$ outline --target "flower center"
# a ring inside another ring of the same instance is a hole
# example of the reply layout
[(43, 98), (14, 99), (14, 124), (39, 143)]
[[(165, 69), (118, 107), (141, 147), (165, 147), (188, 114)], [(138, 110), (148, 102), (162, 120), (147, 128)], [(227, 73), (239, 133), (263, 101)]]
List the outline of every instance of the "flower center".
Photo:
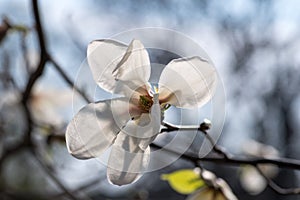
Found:
[(151, 96), (147, 95), (140, 95), (139, 102), (139, 107), (142, 111), (147, 112), (149, 112), (151, 108), (151, 107), (153, 104), (153, 100)]

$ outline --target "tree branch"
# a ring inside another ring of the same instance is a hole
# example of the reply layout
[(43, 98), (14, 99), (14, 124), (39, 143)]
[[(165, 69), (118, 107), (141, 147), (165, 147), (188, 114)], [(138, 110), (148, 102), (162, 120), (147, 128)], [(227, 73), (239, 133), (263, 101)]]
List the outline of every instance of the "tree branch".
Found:
[[(164, 150), (170, 153), (180, 155), (181, 158), (188, 160), (192, 162), (199, 167), (198, 162), (203, 161), (208, 161), (216, 163), (228, 164), (235, 165), (248, 164), (254, 166), (267, 181), (269, 187), (279, 194), (286, 195), (291, 195), (300, 194), (300, 188), (283, 188), (278, 185), (271, 179), (263, 174), (263, 172), (259, 169), (258, 164), (273, 164), (279, 167), (300, 170), (300, 161), (292, 159), (284, 158), (273, 159), (261, 158), (256, 158), (248, 159), (238, 158), (234, 157), (225, 151), (222, 147), (218, 146), (211, 136), (210, 136), (207, 131), (211, 125), (204, 122), (199, 126), (177, 126), (164, 122), (163, 124), (166, 128), (162, 128), (161, 132), (168, 132), (182, 130), (196, 130), (202, 132), (209, 141), (213, 148), (215, 152), (223, 157), (205, 157), (201, 158), (193, 156), (186, 154), (181, 154), (172, 150), (163, 148)], [(162, 147), (153, 143), (152, 142), (151, 147), (162, 149)]]
[(281, 168), (300, 170), (300, 161), (298, 160), (291, 159), (285, 158), (274, 159), (260, 158), (245, 158), (231, 157), (227, 158), (221, 157), (209, 156), (200, 158), (192, 155), (186, 154), (182, 154), (173, 150), (164, 148), (161, 146), (154, 143), (153, 142), (150, 146), (156, 149), (162, 149), (162, 148), (166, 151), (172, 154), (181, 155), (181, 159), (189, 160), (195, 163), (196, 162), (203, 161), (216, 163), (228, 165), (238, 165), (247, 164), (255, 166), (255, 165), (260, 164), (272, 164), (276, 165)]
[[(33, 125), (32, 115), (27, 103), (29, 99), (34, 85), (38, 79), (43, 74), (45, 67), (47, 61), (51, 61), (55, 65), (57, 69), (61, 69), (55, 63), (53, 60), (50, 60), (50, 56), (48, 55), (45, 40), (42, 26), (40, 18), (39, 10), (37, 0), (32, 0), (32, 6), (36, 25), (35, 27), (37, 32), (40, 50), (40, 60), (38, 65), (35, 71), (31, 73), (22, 96), (21, 104), (23, 105), (27, 127), (27, 129), (22, 142), (11, 148), (4, 150), (4, 154), (1, 158), (0, 163), (0, 168), (4, 160), (11, 155), (18, 152), (18, 151), (23, 150), (26, 146), (31, 151), (34, 157), (47, 174), (71, 199), (77, 199), (59, 180), (50, 170), (39, 157), (35, 151), (35, 147), (33, 145), (31, 136)], [(66, 81), (70, 84), (72, 82), (68, 78), (64, 73), (60, 73)], [(76, 91), (82, 94), (78, 88)], [(59, 71), (62, 72), (62, 70)]]
[(46, 63), (48, 59), (48, 55), (45, 42), (43, 30), (41, 23), (39, 12), (39, 10), (37, 0), (32, 0), (32, 1), (34, 16), (36, 24), (36, 30), (38, 35), (38, 39), (41, 53), (40, 54), (40, 60), (37, 68), (30, 76), (26, 85), (25, 91), (23, 92), (23, 96), (22, 100), (23, 104), (26, 104), (28, 99), (29, 99), (31, 91), (34, 85), (37, 80), (43, 73), (45, 66)]
[(184, 130), (189, 131), (194, 130), (200, 131), (210, 143), (214, 151), (225, 158), (226, 159), (227, 159), (232, 156), (227, 152), (226, 153), (225, 149), (217, 145), (213, 138), (207, 133), (207, 129), (208, 131), (210, 127), (210, 124), (204, 122), (199, 125), (201, 126), (189, 126), (191, 125), (185, 126), (177, 126), (169, 123), (163, 122), (163, 124), (162, 125), (166, 127), (161, 130), (161, 133), (164, 132), (176, 131), (180, 130)]
[(25, 91), (23, 93), (22, 103), (26, 103), (30, 96), (31, 91), (37, 79), (42, 75), (45, 68), (46, 63), (49, 61), (53, 64), (54, 67), (58, 72), (71, 88), (75, 88), (73, 89), (80, 94), (88, 103), (91, 102), (91, 101), (84, 92), (83, 93), (80, 89), (73, 85), (73, 81), (64, 73), (62, 69), (52, 57), (48, 54), (48, 50), (47, 49), (43, 30), (39, 13), (38, 5), (37, 0), (32, 0), (33, 10), (36, 23), (36, 30), (38, 35), (38, 39), (41, 53), (40, 54), (40, 60), (38, 66), (35, 71), (31, 74), (26, 85)]

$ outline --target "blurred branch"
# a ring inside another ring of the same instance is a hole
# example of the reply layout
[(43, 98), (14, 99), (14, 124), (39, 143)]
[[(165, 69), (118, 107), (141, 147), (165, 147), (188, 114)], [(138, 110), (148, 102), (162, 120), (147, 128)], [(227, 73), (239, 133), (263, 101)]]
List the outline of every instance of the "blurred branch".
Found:
[[(87, 189), (99, 183), (102, 179), (98, 177), (96, 178), (95, 179), (90, 181), (91, 182), (86, 183), (81, 186), (80, 186), (76, 189), (72, 190), (72, 193), (75, 194), (81, 192), (82, 192)], [(51, 199), (58, 199), (66, 195), (66, 193), (64, 192), (61, 193), (56, 195), (50, 198)]]
[[(31, 110), (29, 109), (28, 102), (33, 88), (38, 78), (42, 76), (47, 62), (52, 62), (63, 78), (69, 85), (71, 87), (73, 86), (72, 81), (68, 77), (56, 63), (49, 55), (46, 45), (43, 29), (41, 22), (37, 0), (32, 0), (32, 7), (36, 24), (35, 28), (37, 32), (40, 50), (40, 60), (36, 70), (31, 73), (27, 82), (25, 89), (23, 93), (21, 102), (23, 106), (27, 126), (25, 135), (24, 136), (23, 141), (12, 147), (4, 148), (3, 155), (0, 160), (0, 167), (1, 167), (5, 159), (14, 154), (24, 149), (29, 149), (32, 153), (34, 157), (47, 174), (56, 184), (58, 186), (72, 199), (77, 199), (59, 180), (51, 171), (43, 161), (37, 154), (35, 147), (32, 141), (31, 135), (33, 128), (34, 123), (32, 117)], [(77, 88), (74, 89), (85, 98), (84, 99), (88, 101), (88, 99), (83, 92), (82, 92)]]
[(56, 184), (57, 185), (62, 189), (67, 196), (74, 200), (78, 199), (65, 187), (63, 183), (60, 182), (60, 181), (48, 167), (42, 159), (42, 157), (38, 155), (39, 154), (35, 151), (33, 150), (31, 151), (33, 156), (37, 161), (41, 167), (42, 167), (45, 172)]
[(75, 91), (79, 93), (87, 102), (91, 102), (85, 93), (80, 90), (80, 89), (73, 85), (73, 81), (71, 81), (71, 80), (57, 63), (48, 53), (48, 51), (46, 45), (45, 39), (41, 22), (38, 7), (37, 0), (32, 0), (34, 15), (36, 22), (36, 30), (38, 34), (38, 37), (41, 54), (40, 52), (40, 59), (39, 64), (37, 68), (31, 75), (26, 85), (26, 88), (23, 94), (22, 103), (26, 103), (30, 96), (30, 93), (36, 81), (43, 73), (45, 66), (48, 61), (52, 63), (55, 68), (62, 77), (68, 84), (72, 89), (74, 87)]
[(2, 64), (3, 69), (0, 73), (0, 79), (2, 82), (4, 88), (9, 88), (11, 85), (14, 89), (19, 90), (15, 81), (12, 76), (10, 72), (10, 60), (8, 52), (4, 51), (3, 55), (3, 59), (1, 64)]
[(61, 76), (66, 82), (69, 86), (69, 87), (74, 89), (77, 93), (81, 95), (87, 103), (91, 103), (92, 101), (88, 96), (75, 85), (74, 85), (72, 80), (71, 82), (71, 80), (63, 70), (61, 66), (53, 59), (51, 58), (53, 57), (48, 57), (49, 61), (53, 64), (54, 67), (58, 72)]
[(30, 71), (30, 66), (29, 61), (27, 57), (27, 51), (26, 40), (26, 36), (27, 34), (23, 32), (21, 35), (21, 47), (24, 63), (25, 61), (25, 68), (27, 73), (29, 73), (26, 75), (29, 75)]
[(2, 156), (0, 158), (0, 172), (1, 170), (2, 165), (6, 158), (8, 158), (8, 157), (13, 155), (27, 148), (27, 144), (26, 146), (24, 142), (23, 142), (21, 143), (9, 148), (5, 148), (3, 152), (2, 151)]
[(33, 125), (32, 115), (28, 106), (27, 101), (28, 101), (33, 87), (38, 78), (42, 75), (47, 61), (49, 57), (46, 49), (43, 31), (42, 25), (41, 25), (39, 12), (38, 7), (37, 0), (32, 0), (34, 16), (36, 23), (36, 30), (38, 34), (39, 45), (41, 51), (39, 64), (37, 68), (30, 76), (27, 83), (26, 88), (23, 94), (22, 98), (22, 102), (27, 123), (27, 128), (26, 133), (22, 142), (12, 149), (6, 150), (4, 155), (6, 155), (1, 158), (1, 162), (8, 156), (22, 149), (23, 146), (31, 147), (30, 149), (36, 159), (40, 165), (51, 179), (72, 199), (76, 199), (58, 179), (52, 173), (43, 162), (36, 153), (33, 145), (31, 136)]
[(31, 91), (36, 81), (42, 74), (44, 70), (45, 66), (46, 63), (48, 59), (48, 55), (45, 42), (43, 30), (41, 23), (38, 6), (37, 0), (32, 0), (33, 10), (35, 20), (36, 24), (36, 29), (38, 36), (39, 45), (41, 53), (40, 54), (40, 60), (37, 68), (30, 76), (28, 82), (27, 81), (25, 92), (24, 90), (22, 101), (24, 105), (26, 104), (28, 99), (29, 99)]

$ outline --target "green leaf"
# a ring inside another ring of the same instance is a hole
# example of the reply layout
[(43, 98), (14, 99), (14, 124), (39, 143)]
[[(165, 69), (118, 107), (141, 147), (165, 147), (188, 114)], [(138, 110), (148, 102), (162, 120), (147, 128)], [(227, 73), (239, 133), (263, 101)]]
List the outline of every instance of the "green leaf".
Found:
[(169, 174), (163, 174), (161, 175), (161, 179), (164, 180), (168, 181), (168, 182), (172, 188), (173, 189), (179, 193), (184, 194), (190, 194), (192, 193), (201, 187), (205, 185), (205, 183), (201, 178), (199, 174), (199, 171), (190, 169), (182, 169), (184, 170), (179, 170)]

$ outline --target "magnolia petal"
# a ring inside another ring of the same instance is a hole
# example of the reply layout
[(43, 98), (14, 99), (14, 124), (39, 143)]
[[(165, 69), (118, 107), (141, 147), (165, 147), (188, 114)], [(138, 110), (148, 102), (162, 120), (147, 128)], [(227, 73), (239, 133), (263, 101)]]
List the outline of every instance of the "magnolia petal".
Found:
[(225, 194), (222, 190), (216, 189), (212, 187), (206, 186), (204, 186), (192, 194), (188, 196), (187, 200), (237, 200), (237, 199), (232, 193), (228, 194)]
[[(209, 189), (206, 191), (210, 191), (205, 195), (212, 194), (213, 194), (212, 197), (215, 197), (211, 199), (228, 200), (237, 200), (237, 198), (232, 191), (230, 187), (223, 179), (219, 178), (217, 178), (215, 174), (207, 170), (203, 170), (201, 174), (202, 179), (205, 181), (208, 186)], [(202, 199), (206, 199), (206, 198), (210, 199), (210, 198), (202, 196), (202, 194), (201, 189), (199, 191), (194, 193), (201, 193), (201, 194), (199, 194), (198, 198)]]
[[(128, 100), (124, 98), (120, 98), (118, 99), (108, 100), (89, 104), (83, 108), (77, 113), (69, 124), (66, 131), (66, 142), (68, 150), (74, 157), (81, 159), (86, 159), (99, 156), (102, 152), (106, 150), (113, 142), (117, 135), (120, 130), (121, 123), (125, 125), (130, 118), (130, 117), (124, 108), (125, 111), (116, 108), (117, 104), (123, 106), (123, 102)], [(115, 112), (112, 113), (111, 105), (113, 101), (113, 104)], [(115, 118), (118, 118), (118, 124), (116, 123)]]
[(87, 60), (89, 65), (92, 72), (93, 77), (98, 86), (111, 93), (114, 91), (116, 82), (114, 75), (113, 77), (113, 72), (126, 53), (127, 45), (121, 43), (113, 40), (96, 40), (91, 42), (88, 46), (87, 51)]
[(112, 75), (116, 78), (114, 79), (120, 80), (126, 82), (130, 82), (131, 87), (135, 87), (131, 89), (136, 89), (140, 87), (145, 85), (148, 81), (150, 77), (150, 63), (149, 56), (147, 51), (139, 40), (132, 40), (132, 41), (128, 47), (126, 52), (122, 59), (114, 70)]
[(138, 40), (133, 40), (128, 47), (123, 44), (116, 41), (110, 40), (97, 40), (90, 43), (87, 50), (87, 59), (93, 75), (94, 79), (99, 86), (109, 92), (113, 93), (122, 94), (129, 97), (128, 93), (131, 93), (141, 87), (145, 86), (150, 77), (150, 62), (148, 54), (142, 43)]
[(128, 135), (121, 131), (118, 135), (114, 144), (111, 151), (108, 163), (107, 174), (109, 181), (113, 184), (118, 185), (122, 185), (129, 184), (135, 181), (139, 178), (141, 173), (145, 171), (149, 163), (150, 157), (150, 148), (149, 146), (144, 150), (139, 147), (139, 143), (140, 139)]
[(190, 108), (203, 105), (209, 101), (212, 97), (216, 87), (217, 79), (217, 75), (215, 70), (213, 66), (209, 62), (204, 60), (199, 57), (191, 57), (189, 58), (182, 58), (173, 60), (166, 66), (162, 72), (159, 82), (159, 91), (160, 95), (159, 99), (161, 103), (167, 103), (178, 107), (185, 108)]
[[(188, 196), (189, 197), (185, 200), (215, 200), (216, 194), (217, 196), (217, 191), (216, 191), (212, 188), (208, 187), (204, 187), (198, 190), (194, 193)], [(228, 200), (225, 198), (223, 199), (221, 200)]]

